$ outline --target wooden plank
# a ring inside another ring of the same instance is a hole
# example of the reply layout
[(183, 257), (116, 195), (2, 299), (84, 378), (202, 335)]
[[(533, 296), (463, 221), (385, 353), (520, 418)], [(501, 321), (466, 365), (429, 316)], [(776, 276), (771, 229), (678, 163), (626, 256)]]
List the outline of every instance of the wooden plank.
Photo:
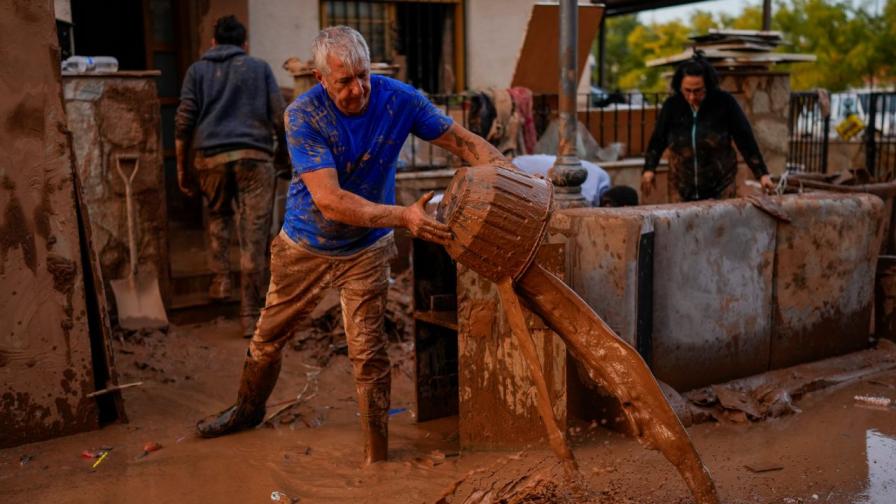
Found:
[[(511, 87), (520, 86), (530, 88), (534, 94), (557, 94), (560, 80), (559, 59), (559, 4), (539, 4), (533, 5), (523, 44), (518, 57)], [(578, 15), (577, 74), (576, 82), (580, 81), (591, 45), (597, 34), (604, 11), (604, 5), (579, 5)]]
[[(118, 376), (114, 361), (114, 353), (112, 347), (112, 328), (109, 314), (110, 310), (103, 277), (100, 259), (93, 246), (92, 229), (88, 208), (84, 201), (81, 178), (77, 169), (72, 169), (72, 176), (74, 185), (75, 209), (77, 216), (81, 257), (84, 268), (85, 302), (86, 302), (95, 387), (101, 389), (112, 383), (118, 383)], [(101, 421), (107, 422), (116, 420), (126, 422), (127, 418), (122, 394), (116, 389), (97, 400)], [(71, 147), (71, 135), (69, 134), (69, 144)]]

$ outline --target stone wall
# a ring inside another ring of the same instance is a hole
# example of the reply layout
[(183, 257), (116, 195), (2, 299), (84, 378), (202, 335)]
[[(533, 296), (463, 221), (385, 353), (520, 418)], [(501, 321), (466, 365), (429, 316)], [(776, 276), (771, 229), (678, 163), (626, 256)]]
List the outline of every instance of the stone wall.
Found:
[[(137, 228), (138, 270), (158, 275), (163, 296), (168, 292), (167, 232), (164, 176), (162, 166), (159, 102), (155, 84), (156, 72), (120, 72), (115, 74), (86, 76), (67, 76), (63, 78), (66, 113), (72, 136), (77, 169), (82, 183), (82, 196), (89, 212), (93, 247), (99, 259), (107, 292), (112, 292), (108, 281), (126, 277), (129, 271), (129, 247), (124, 184), (116, 168), (116, 160), (119, 156), (138, 155), (139, 170), (132, 183)], [(121, 168), (129, 176), (134, 164), (122, 160)]]
[(758, 144), (771, 174), (783, 174), (788, 152), (788, 129), (790, 94), (789, 74), (781, 72), (719, 72), (721, 88), (733, 94), (741, 106), (751, 125)]

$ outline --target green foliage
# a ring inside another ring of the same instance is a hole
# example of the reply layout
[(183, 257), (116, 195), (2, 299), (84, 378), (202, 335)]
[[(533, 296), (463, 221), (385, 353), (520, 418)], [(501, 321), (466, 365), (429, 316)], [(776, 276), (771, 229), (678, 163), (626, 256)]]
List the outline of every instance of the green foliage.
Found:
[[(794, 91), (822, 87), (835, 91), (853, 87), (892, 85), (896, 80), (896, 0), (863, 0), (859, 1), (837, 0), (779, 0), (773, 10), (772, 29), (782, 31), (785, 41), (778, 51), (814, 54), (817, 58), (816, 63), (800, 63), (779, 67), (792, 71), (791, 85)], [(666, 91), (668, 81), (663, 75), (670, 71), (670, 67), (646, 68), (645, 61), (679, 53), (689, 45), (688, 35), (706, 33), (710, 28), (760, 29), (762, 21), (762, 10), (760, 5), (748, 5), (737, 15), (714, 15), (705, 11), (696, 10), (686, 24), (676, 19), (665, 23), (642, 23), (634, 14), (607, 20), (606, 51), (607, 72), (605, 82), (609, 89), (639, 89), (643, 91)]]

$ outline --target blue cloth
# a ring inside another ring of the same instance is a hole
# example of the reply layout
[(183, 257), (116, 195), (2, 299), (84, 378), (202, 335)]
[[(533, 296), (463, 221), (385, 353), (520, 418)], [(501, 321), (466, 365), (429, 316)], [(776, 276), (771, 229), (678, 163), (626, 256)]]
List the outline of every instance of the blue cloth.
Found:
[[(587, 176), (581, 187), (581, 193), (590, 206), (599, 206), (601, 198), (611, 185), (611, 179), (607, 172), (598, 165), (581, 159), (581, 163), (587, 172)], [(529, 174), (547, 176), (548, 170), (555, 164), (556, 156), (543, 154), (516, 156), (511, 161), (518, 169)]]
[(301, 178), (302, 174), (325, 168), (335, 168), (341, 188), (375, 203), (394, 204), (396, 163), (402, 145), (410, 133), (425, 140), (434, 140), (446, 132), (453, 122), (413, 87), (387, 77), (372, 74), (370, 99), (367, 109), (361, 115), (349, 116), (339, 111), (321, 85), (317, 85), (296, 99), (286, 110), (287, 144), (293, 167), (293, 177), (288, 191), (283, 229), (295, 242), (327, 255), (346, 255), (362, 250), (387, 234), (392, 229), (356, 227), (323, 218)]

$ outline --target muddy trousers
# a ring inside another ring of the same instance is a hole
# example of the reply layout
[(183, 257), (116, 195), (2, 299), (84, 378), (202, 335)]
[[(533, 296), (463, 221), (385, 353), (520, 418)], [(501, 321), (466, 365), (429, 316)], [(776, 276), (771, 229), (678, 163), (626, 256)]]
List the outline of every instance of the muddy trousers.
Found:
[(244, 326), (250, 333), (264, 303), (264, 293), (267, 269), (267, 252), (272, 214), (274, 187), (274, 168), (272, 162), (250, 159), (241, 159), (198, 170), (200, 187), (208, 206), (208, 229), (210, 254), (209, 267), (215, 275), (230, 276), (229, 255), (233, 217), (237, 216), (237, 229), (240, 247), (241, 291), (241, 304), (240, 315)]
[(388, 411), (390, 403), (391, 369), (383, 327), (385, 307), (389, 276), (389, 261), (395, 254), (395, 244), (391, 234), (364, 250), (349, 256), (328, 256), (317, 254), (293, 241), (282, 231), (273, 241), (271, 247), (271, 279), (266, 303), (249, 346), (250, 358), (259, 362), (275, 364), (279, 362), (283, 347), (288, 341), (296, 325), (308, 316), (320, 301), (325, 290), (332, 287), (339, 289), (344, 325), (359, 405), (362, 430), (365, 442), (365, 458), (368, 463), (386, 459), (388, 434)]

